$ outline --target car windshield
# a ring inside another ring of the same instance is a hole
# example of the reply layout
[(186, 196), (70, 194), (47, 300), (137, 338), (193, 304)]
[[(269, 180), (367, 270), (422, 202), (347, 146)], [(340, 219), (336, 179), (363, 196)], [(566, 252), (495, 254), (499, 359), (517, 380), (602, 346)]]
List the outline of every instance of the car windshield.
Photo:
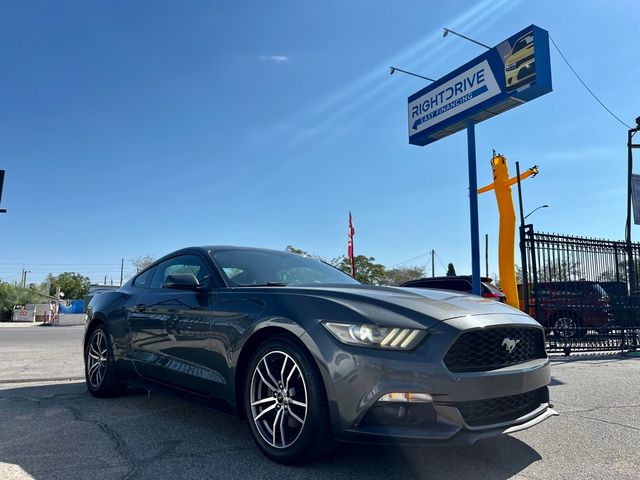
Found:
[(312, 258), (286, 252), (260, 250), (230, 249), (213, 252), (212, 257), (226, 278), (228, 285), (233, 286), (255, 286), (262, 285), (271, 286), (313, 284), (359, 284), (356, 280), (339, 270), (319, 260)]
[(532, 44), (533, 40), (533, 36), (530, 34), (528, 34), (517, 41), (513, 48), (512, 53), (513, 54), (525, 48), (531, 44)]
[(503, 292), (502, 291), (491, 283), (489, 282), (483, 282), (484, 287), (491, 293), (496, 294), (500, 294)]

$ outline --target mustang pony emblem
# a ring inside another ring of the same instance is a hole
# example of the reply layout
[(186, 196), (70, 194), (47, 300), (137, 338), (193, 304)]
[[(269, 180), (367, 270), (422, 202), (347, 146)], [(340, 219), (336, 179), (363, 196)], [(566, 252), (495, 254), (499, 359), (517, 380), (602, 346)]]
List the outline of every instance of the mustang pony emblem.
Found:
[(511, 339), (507, 337), (503, 339), (502, 346), (506, 348), (510, 355), (520, 341), (520, 339), (516, 340)]

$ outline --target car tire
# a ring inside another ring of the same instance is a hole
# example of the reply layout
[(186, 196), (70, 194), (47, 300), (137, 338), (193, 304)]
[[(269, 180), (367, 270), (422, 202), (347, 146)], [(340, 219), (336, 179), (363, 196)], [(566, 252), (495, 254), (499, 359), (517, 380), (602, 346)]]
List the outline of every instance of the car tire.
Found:
[(286, 464), (298, 464), (318, 459), (330, 453), (333, 447), (329, 410), (322, 378), (311, 356), (294, 341), (284, 336), (268, 339), (257, 347), (246, 372), (243, 399), (245, 413), (252, 434), (257, 445), (264, 454), (275, 462)]
[(112, 347), (109, 335), (106, 329), (103, 325), (98, 325), (91, 333), (85, 347), (85, 378), (88, 391), (95, 397), (104, 398), (117, 396), (122, 394), (128, 386), (119, 380), (115, 365)]
[(577, 315), (571, 312), (566, 312), (564, 313), (559, 313), (554, 317), (552, 329), (557, 336), (564, 339), (575, 339), (583, 337), (587, 331), (583, 328), (581, 320), (577, 316)]

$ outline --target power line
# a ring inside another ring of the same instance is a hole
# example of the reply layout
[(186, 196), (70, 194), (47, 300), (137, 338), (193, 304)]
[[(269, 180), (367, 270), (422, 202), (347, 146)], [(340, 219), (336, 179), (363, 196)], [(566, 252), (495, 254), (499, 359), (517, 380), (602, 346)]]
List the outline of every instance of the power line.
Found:
[(400, 262), (391, 266), (390, 268), (395, 268), (395, 267), (403, 264), (429, 255), (429, 253), (425, 253), (416, 257)]
[(436, 251), (435, 254), (435, 255), (445, 271), (449, 269), (446, 267), (437, 253)]
[(604, 104), (586, 84), (575, 70), (568, 61), (550, 35), (549, 34), (549, 38), (561, 57), (576, 77), (581, 83), (585, 88), (602, 107), (614, 118), (628, 129), (632, 128), (628, 125), (617, 116), (606, 106)]

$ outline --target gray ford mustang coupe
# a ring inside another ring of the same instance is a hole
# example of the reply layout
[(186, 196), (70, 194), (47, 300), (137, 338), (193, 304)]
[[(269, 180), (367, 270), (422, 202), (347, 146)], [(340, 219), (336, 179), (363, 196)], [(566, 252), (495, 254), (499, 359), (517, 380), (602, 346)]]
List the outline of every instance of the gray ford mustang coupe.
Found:
[(181, 396), (245, 417), (258, 447), (272, 460), (294, 464), (311, 460), (328, 452), (335, 441), (450, 444), (468, 444), (483, 438), (526, 429), (557, 413), (549, 405), (550, 369), (541, 326), (524, 313), (495, 301), (449, 291), (362, 285), (340, 271), (316, 259), (285, 252), (253, 248), (216, 246), (187, 248), (169, 254), (135, 276), (117, 291), (98, 294), (90, 303), (84, 345), (86, 380), (89, 392), (98, 398), (120, 395), (128, 384)]

